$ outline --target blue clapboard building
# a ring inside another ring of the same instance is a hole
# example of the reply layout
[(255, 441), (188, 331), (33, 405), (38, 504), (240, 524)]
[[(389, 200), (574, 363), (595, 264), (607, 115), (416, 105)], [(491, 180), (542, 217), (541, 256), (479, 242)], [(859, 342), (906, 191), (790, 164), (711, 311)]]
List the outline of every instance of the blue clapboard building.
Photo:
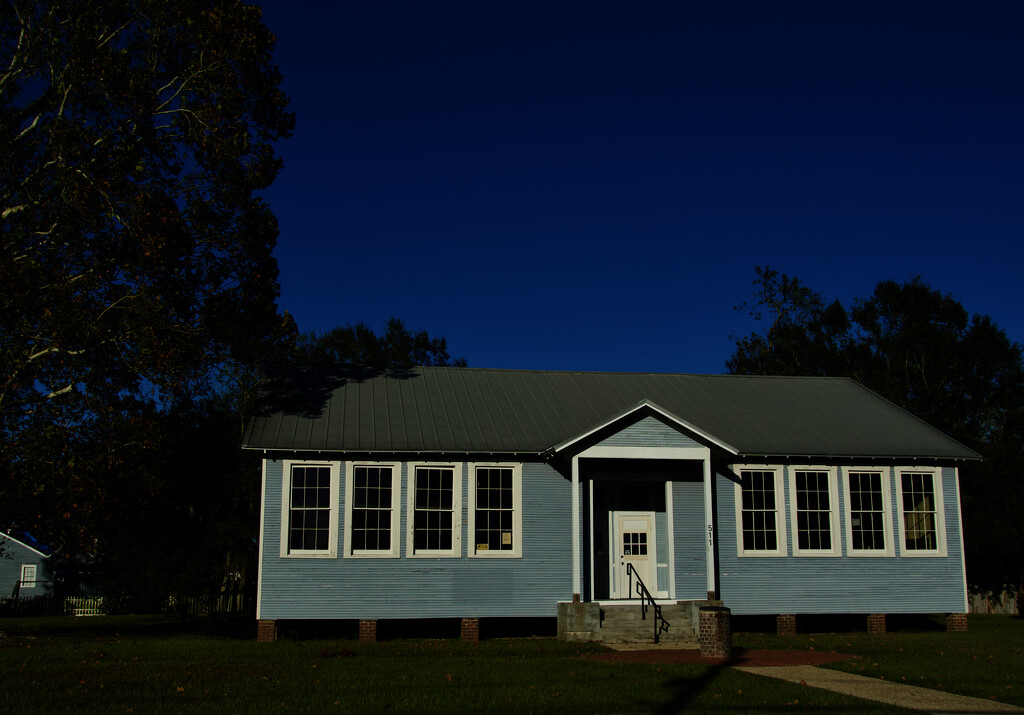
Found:
[(273, 638), (280, 620), (355, 619), (370, 638), (379, 619), (460, 618), (473, 636), (482, 618), (556, 617), (563, 638), (610, 639), (613, 609), (652, 600), (675, 615), (674, 631), (692, 633), (694, 607), (720, 603), (736, 614), (869, 614), (935, 613), (962, 614), (967, 610), (958, 467), (979, 455), (853, 381), (839, 378), (561, 372), (422, 367), (403, 369), (297, 366), (267, 381), (242, 445), (263, 455), (258, 611), (261, 638)]

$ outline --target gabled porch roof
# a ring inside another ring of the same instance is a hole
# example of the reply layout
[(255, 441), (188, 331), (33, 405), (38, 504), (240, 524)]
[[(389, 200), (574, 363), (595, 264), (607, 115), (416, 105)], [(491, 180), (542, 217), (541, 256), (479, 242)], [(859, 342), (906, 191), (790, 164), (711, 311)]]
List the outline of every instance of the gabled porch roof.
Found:
[(652, 415), (660, 417), (662, 421), (676, 428), (682, 433), (691, 435), (704, 444), (713, 446), (731, 455), (738, 455), (738, 450), (726, 442), (662, 408), (653, 402), (645, 399), (636, 405), (610, 418), (591, 427), (579, 434), (555, 446), (550, 450), (550, 454), (559, 454), (574, 451), (591, 437), (607, 431), (614, 431), (617, 426), (630, 424), (643, 415)]

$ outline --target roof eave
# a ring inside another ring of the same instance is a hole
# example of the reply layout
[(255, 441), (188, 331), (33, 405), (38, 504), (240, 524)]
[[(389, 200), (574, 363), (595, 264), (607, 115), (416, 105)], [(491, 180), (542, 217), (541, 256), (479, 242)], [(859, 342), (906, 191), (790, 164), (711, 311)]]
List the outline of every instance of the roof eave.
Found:
[(15, 537), (10, 534), (0, 532), (0, 536), (10, 540), (32, 551), (46, 559), (51, 557), (55, 551), (47, 554)]
[(844, 462), (854, 464), (859, 460), (875, 460), (891, 462), (906, 461), (918, 462), (963, 461), (980, 461), (984, 458), (974, 452), (974, 456), (960, 455), (863, 455), (818, 454), (784, 453), (740, 453), (735, 456), (742, 459), (791, 461), (795, 459), (814, 460), (840, 460)]

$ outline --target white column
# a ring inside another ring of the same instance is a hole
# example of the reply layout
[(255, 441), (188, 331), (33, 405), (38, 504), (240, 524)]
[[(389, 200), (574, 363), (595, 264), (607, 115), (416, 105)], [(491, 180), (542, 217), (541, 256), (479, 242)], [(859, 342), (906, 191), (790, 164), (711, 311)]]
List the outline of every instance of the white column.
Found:
[(707, 591), (711, 593), (717, 593), (717, 586), (714, 565), (714, 543), (716, 538), (712, 504), (713, 479), (711, 471), (710, 458), (710, 450), (705, 455), (703, 462), (704, 495), (705, 531)]
[(588, 503), (589, 525), (589, 535), (588, 539), (590, 546), (588, 554), (589, 570), (589, 586), (591, 598), (594, 599), (594, 505), (594, 481), (592, 478), (588, 483)]
[(571, 523), (572, 533), (572, 579), (573, 601), (580, 601), (581, 589), (581, 553), (580, 532), (581, 526), (579, 472), (579, 457), (575, 455), (572, 459), (571, 475), (572, 513)]

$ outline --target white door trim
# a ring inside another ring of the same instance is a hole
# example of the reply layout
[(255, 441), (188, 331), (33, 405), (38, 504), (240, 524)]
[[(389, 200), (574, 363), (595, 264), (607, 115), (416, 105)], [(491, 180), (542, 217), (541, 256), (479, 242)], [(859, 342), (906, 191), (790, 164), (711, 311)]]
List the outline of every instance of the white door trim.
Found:
[(648, 566), (645, 584), (654, 596), (658, 593), (657, 584), (657, 568), (658, 558), (657, 554), (656, 511), (616, 511), (609, 511), (611, 544), (610, 555), (610, 591), (613, 598), (633, 598), (633, 594), (623, 593), (623, 584), (620, 583), (620, 559), (622, 547), (621, 538), (622, 531), (620, 527), (621, 520), (631, 518), (646, 519), (649, 526), (647, 537), (647, 559)]

